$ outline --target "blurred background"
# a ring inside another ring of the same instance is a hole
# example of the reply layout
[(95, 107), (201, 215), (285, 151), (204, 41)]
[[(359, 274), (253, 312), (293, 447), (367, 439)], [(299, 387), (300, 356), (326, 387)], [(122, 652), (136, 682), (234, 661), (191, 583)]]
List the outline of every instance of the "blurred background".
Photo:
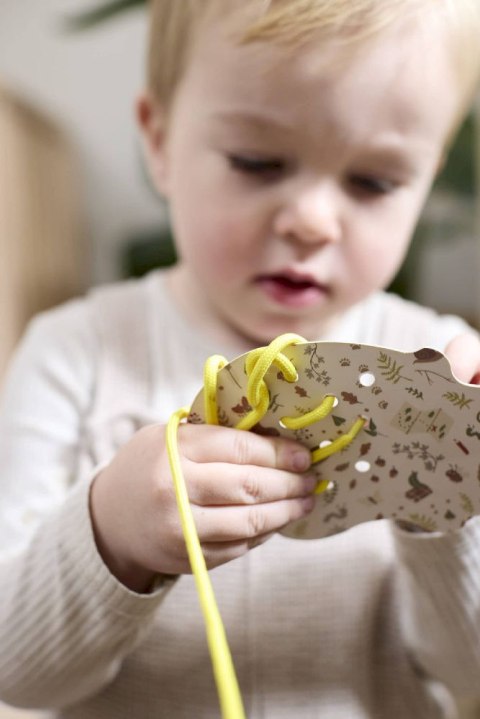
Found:
[(164, 232), (165, 208), (152, 191), (144, 173), (134, 115), (134, 100), (143, 83), (145, 28), (145, 6), (121, 13), (115, 18), (84, 31), (67, 30), (65, 18), (99, 4), (103, 0), (0, 0), (0, 261), (4, 272), (0, 289), (2, 324), (0, 331), (0, 377), (12, 347), (29, 315), (95, 284), (110, 281), (125, 274), (138, 273), (163, 260), (171, 250), (167, 241), (154, 241)]
[[(3, 271), (0, 286), (0, 377), (30, 315), (80, 293), (92, 285), (142, 273), (158, 265), (172, 263), (174, 254), (165, 205), (154, 194), (144, 172), (134, 114), (134, 100), (143, 83), (146, 21), (145, 2), (118, 0), (124, 10), (76, 31), (64, 23), (67, 18), (96, 9), (102, 0), (0, 0), (0, 263)], [(404, 267), (392, 285), (394, 291), (440, 310), (461, 315), (474, 325), (480, 327), (480, 288), (477, 278), (480, 267), (480, 210), (476, 178), (480, 164), (480, 110), (469, 115), (428, 205)], [(0, 718), (31, 716), (0, 707)], [(464, 707), (465, 717), (480, 716), (472, 707)]]

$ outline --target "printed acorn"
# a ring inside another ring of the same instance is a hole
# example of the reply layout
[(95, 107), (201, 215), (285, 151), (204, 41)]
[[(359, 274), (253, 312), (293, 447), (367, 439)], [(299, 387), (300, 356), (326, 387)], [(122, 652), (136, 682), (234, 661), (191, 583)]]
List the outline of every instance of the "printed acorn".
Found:
[(462, 476), (454, 466), (451, 466), (445, 473), (445, 474), (451, 481), (456, 482), (460, 482), (464, 481)]
[(414, 502), (418, 502), (427, 496), (432, 493), (432, 489), (428, 485), (424, 484), (419, 481), (417, 472), (413, 471), (408, 479), (408, 481), (412, 489), (407, 492), (405, 496), (409, 499), (413, 500)]

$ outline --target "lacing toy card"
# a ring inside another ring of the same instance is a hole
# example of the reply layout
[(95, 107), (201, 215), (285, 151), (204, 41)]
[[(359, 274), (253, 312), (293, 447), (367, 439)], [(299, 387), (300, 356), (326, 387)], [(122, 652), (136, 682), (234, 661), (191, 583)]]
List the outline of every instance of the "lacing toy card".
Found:
[(241, 356), (229, 363), (219, 362), (215, 370), (215, 381), (199, 393), (190, 410), (189, 422), (202, 423), (207, 420), (208, 402), (215, 405), (215, 422), (221, 425), (249, 429), (263, 435), (293, 437), (311, 449), (319, 485), (315, 508), (309, 516), (286, 527), (282, 534), (295, 538), (319, 538), (335, 534), (363, 522), (384, 518), (399, 520), (427, 531), (447, 531), (459, 528), (471, 517), (480, 513), (480, 387), (463, 383), (454, 377), (448, 361), (441, 352), (426, 348), (410, 353), (361, 344), (325, 342), (308, 342), (293, 334), (278, 338), (268, 347)]

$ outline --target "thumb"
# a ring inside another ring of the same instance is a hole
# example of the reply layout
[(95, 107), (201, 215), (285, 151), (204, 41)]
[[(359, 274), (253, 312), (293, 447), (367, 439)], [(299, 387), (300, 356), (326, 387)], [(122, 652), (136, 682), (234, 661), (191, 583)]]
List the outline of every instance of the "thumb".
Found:
[(466, 332), (457, 336), (448, 343), (444, 353), (451, 365), (452, 371), (456, 378), (466, 383), (480, 384), (480, 339), (472, 332)]

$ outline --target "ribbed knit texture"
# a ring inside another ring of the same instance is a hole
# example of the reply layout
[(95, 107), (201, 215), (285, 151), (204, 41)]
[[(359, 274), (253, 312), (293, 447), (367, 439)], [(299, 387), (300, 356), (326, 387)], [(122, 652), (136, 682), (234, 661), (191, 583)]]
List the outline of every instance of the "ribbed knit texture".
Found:
[[(20, 560), (11, 557), (1, 568), (0, 577), (0, 680), (2, 700), (16, 702), (20, 696), (22, 706), (49, 706), (54, 702), (59, 705), (83, 696), (86, 690), (90, 692), (108, 681), (118, 670), (119, 654), (131, 649), (148, 628), (169, 584), (152, 595), (137, 596), (115, 580), (100, 559), (93, 539), (88, 510), (88, 483), (84, 482), (71, 492), (61, 509), (48, 518), (37, 531)], [(77, 678), (73, 689), (71, 682), (72, 672)]]

